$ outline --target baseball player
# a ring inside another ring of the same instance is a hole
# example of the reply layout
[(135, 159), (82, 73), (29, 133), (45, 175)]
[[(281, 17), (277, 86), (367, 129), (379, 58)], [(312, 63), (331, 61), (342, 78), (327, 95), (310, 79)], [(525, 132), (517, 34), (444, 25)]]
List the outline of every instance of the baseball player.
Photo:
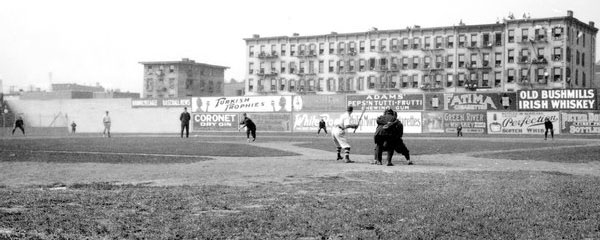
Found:
[(25, 131), (24, 127), (25, 125), (22, 117), (20, 115), (16, 120), (14, 124), (14, 127), (12, 131), (12, 135), (14, 135), (16, 129), (18, 128), (22, 131), (23, 135), (25, 135)]
[(322, 128), (324, 131), (326, 136), (328, 134), (326, 126), (326, 123), (322, 117), (319, 123), (319, 128), (317, 132), (317, 135), (319, 135)]
[(544, 140), (547, 140), (548, 132), (552, 133), (551, 134), (552, 140), (554, 139), (554, 135), (553, 126), (552, 122), (546, 117), (544, 122), (545, 130), (545, 136)]
[[(244, 119), (240, 122), (240, 126), (241, 125), (238, 130), (239, 131), (244, 127), (246, 127), (247, 141), (250, 142), (250, 141), (254, 142), (256, 137), (256, 126), (254, 122), (249, 118), (248, 118), (246, 113), (243, 113), (243, 115)], [(250, 140), (250, 135), (252, 135), (252, 140)]]
[[(352, 114), (353, 110), (353, 106), (347, 106), (347, 112), (341, 115), (340, 118), (335, 120), (334, 126), (332, 130), (332, 137), (335, 144), (337, 148), (337, 160), (341, 160), (344, 159), (346, 163), (352, 163), (355, 161), (351, 161), (349, 156), (351, 147), (348, 142), (346, 136), (346, 129), (350, 128), (354, 128), (354, 129), (358, 128), (357, 119), (353, 118)], [(344, 151), (345, 157), (342, 159), (341, 152), (342, 148)]]
[(111, 123), (111, 119), (109, 115), (109, 111), (106, 111), (106, 115), (103, 118), (103, 126), (104, 124), (103, 137), (104, 137), (107, 132), (109, 138), (111, 137), (110, 132)]

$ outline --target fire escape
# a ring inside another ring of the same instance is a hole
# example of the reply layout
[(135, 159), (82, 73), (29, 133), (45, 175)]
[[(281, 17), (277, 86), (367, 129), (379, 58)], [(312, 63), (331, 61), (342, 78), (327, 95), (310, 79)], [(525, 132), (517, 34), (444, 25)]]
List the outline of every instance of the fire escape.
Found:
[[(527, 65), (527, 76), (521, 76), (519, 83), (521, 87), (532, 89), (537, 85), (547, 85), (549, 75), (546, 68), (544, 71), (544, 74), (540, 76), (537, 71), (537, 68), (535, 73), (536, 77), (535, 85), (531, 78), (531, 72), (532, 66), (544, 66), (548, 64), (548, 60), (544, 56), (539, 54), (536, 48), (536, 44), (543, 44), (548, 43), (546, 36), (545, 28), (537, 28), (536, 31), (535, 38), (533, 39), (523, 37), (522, 41), (518, 43), (521, 43), (524, 47), (521, 49), (527, 49), (527, 55), (523, 55), (521, 51), (519, 58), (518, 65)], [(535, 56), (531, 59), (531, 52), (533, 52)]]
[[(274, 89), (271, 83), (273, 79), (274, 80), (278, 80), (276, 78), (278, 75), (277, 69), (271, 64), (268, 72), (264, 67), (261, 67), (257, 73), (259, 84), (257, 84), (258, 90), (257, 92), (261, 94), (267, 94), (271, 92), (277, 92), (276, 85)], [(262, 61), (271, 62), (279, 58), (277, 51), (272, 50), (271, 53), (263, 52), (259, 53), (257, 57)], [(271, 87), (269, 91), (265, 90), (265, 82)]]

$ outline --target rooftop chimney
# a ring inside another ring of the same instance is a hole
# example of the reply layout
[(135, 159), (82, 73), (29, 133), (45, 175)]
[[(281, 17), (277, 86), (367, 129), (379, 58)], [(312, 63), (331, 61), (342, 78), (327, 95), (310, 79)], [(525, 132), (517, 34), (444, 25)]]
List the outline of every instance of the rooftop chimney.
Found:
[(299, 35), (299, 33), (293, 33), (294, 38), (295, 37), (298, 37)]
[(569, 17), (573, 17), (573, 11), (571, 10), (567, 10), (567, 16)]
[(260, 35), (258, 34), (253, 34), (253, 38), (260, 38)]
[(594, 26), (595, 28), (595, 22), (593, 21), (589, 21), (589, 26), (593, 28)]

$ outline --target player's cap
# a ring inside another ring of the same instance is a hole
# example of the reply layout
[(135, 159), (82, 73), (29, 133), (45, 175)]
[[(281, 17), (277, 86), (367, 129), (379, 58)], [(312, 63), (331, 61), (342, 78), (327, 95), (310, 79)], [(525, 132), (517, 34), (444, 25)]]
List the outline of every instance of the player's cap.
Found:
[(348, 106), (347, 109), (347, 111), (353, 111), (353, 106)]

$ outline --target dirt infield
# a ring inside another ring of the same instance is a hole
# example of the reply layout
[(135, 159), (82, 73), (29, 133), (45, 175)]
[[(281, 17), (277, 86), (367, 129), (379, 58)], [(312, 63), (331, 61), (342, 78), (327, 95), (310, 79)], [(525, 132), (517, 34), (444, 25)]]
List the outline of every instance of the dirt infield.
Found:
[[(341, 176), (345, 173), (366, 171), (373, 172), (398, 173), (429, 172), (444, 173), (450, 171), (536, 171), (565, 174), (600, 176), (600, 162), (595, 161), (587, 163), (567, 163), (525, 160), (491, 159), (472, 156), (476, 154), (495, 153), (529, 150), (521, 149), (445, 154), (427, 154), (414, 156), (413, 161), (417, 164), (408, 166), (402, 157), (394, 156), (395, 167), (371, 165), (372, 155), (351, 155), (355, 163), (347, 164), (335, 160), (335, 152), (297, 146), (305, 141), (300, 138), (298, 142), (266, 142), (244, 143), (266, 148), (272, 148), (300, 154), (296, 156), (260, 157), (220, 157), (210, 156), (211, 160), (188, 163), (158, 164), (142, 164), (74, 163), (20, 162), (0, 161), (0, 184), (8, 186), (44, 185), (55, 183), (71, 184), (75, 183), (100, 182), (143, 184), (162, 186), (185, 185), (221, 185), (244, 186), (268, 182), (287, 183), (305, 182), (318, 177)], [(566, 141), (585, 143), (585, 145), (565, 146), (548, 146), (547, 149), (588, 148), (596, 148), (600, 146), (600, 139), (560, 139)], [(481, 141), (515, 141), (509, 138), (494, 139), (481, 139)], [(223, 143), (240, 144), (240, 141), (223, 141)], [(519, 139), (519, 141), (539, 141), (539, 139)]]

